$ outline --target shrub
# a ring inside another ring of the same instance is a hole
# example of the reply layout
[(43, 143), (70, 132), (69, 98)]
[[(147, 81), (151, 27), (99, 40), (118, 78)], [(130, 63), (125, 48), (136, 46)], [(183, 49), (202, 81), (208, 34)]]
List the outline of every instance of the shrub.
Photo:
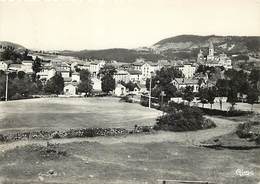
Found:
[(251, 127), (251, 123), (250, 122), (246, 122), (246, 123), (239, 124), (237, 128), (236, 133), (237, 134), (239, 138), (247, 138), (251, 137), (250, 131)]
[(124, 96), (122, 97), (121, 97), (120, 101), (131, 103), (133, 103), (133, 100), (128, 96)]
[(259, 145), (260, 145), (260, 136), (259, 134), (255, 140), (256, 144)]
[(216, 126), (216, 125), (212, 120), (208, 119), (205, 118), (202, 125), (203, 127), (203, 129), (215, 128)]
[(154, 127), (155, 130), (159, 130), (180, 131), (191, 131), (198, 130), (206, 128), (215, 127), (215, 123), (210, 121), (210, 120), (205, 121), (205, 118), (203, 118), (203, 114), (201, 110), (200, 109), (196, 107), (180, 106), (176, 108), (175, 108), (171, 105), (170, 104), (168, 108), (166, 114), (158, 118), (155, 126)]

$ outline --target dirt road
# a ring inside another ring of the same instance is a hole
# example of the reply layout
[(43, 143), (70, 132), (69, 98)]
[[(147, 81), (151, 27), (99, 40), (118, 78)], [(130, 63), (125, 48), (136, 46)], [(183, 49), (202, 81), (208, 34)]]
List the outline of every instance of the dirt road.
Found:
[[(203, 130), (186, 132), (171, 132), (159, 131), (155, 134), (143, 135), (130, 135), (122, 137), (105, 137), (83, 138), (57, 139), (49, 140), (48, 142), (53, 143), (58, 143), (62, 144), (76, 142), (81, 142), (85, 141), (92, 142), (97, 142), (102, 144), (106, 144), (129, 143), (148, 143), (155, 142), (153, 143), (168, 142), (175, 142), (190, 146), (198, 145), (202, 141), (203, 141), (219, 136), (227, 134), (235, 130), (236, 126), (239, 123), (233, 121), (215, 117), (208, 117), (216, 123), (217, 127), (212, 129)], [(0, 150), (3, 152), (13, 149), (18, 146), (23, 146), (32, 144), (36, 144), (47, 145), (47, 140), (27, 140), (25, 141), (19, 141), (0, 145)]]

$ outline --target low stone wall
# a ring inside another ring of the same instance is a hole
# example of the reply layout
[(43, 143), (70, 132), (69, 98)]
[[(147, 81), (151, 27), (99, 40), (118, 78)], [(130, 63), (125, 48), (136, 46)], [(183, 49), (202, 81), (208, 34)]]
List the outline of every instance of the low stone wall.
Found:
[(46, 140), (53, 139), (66, 138), (87, 137), (108, 136), (119, 136), (131, 134), (144, 133), (151, 133), (154, 129), (150, 126), (136, 126), (133, 130), (129, 130), (122, 128), (91, 128), (71, 129), (63, 131), (56, 131), (52, 130), (48, 131), (43, 130), (41, 131), (34, 131), (22, 132), (6, 134), (0, 134), (0, 143), (17, 141), (20, 140)]

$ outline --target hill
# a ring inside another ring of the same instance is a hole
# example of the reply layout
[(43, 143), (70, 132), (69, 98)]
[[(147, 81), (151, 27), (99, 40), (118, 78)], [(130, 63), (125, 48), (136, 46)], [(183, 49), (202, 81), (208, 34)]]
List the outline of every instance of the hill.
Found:
[(0, 48), (6, 47), (10, 47), (15, 49), (16, 50), (25, 50), (27, 49), (23, 46), (16, 43), (5, 41), (0, 41)]
[(96, 50), (92, 50), (72, 51), (63, 51), (58, 53), (67, 56), (71, 56), (78, 57), (82, 59), (100, 59), (111, 60), (115, 60), (119, 62), (131, 63), (135, 61), (136, 59), (141, 57), (142, 58), (153, 61), (158, 61), (156, 60), (164, 58), (162, 55), (153, 53), (148, 49), (149, 50), (142, 49), (134, 50), (136, 49), (131, 49), (114, 48), (114, 49)]
[(242, 53), (258, 51), (260, 50), (260, 36), (219, 36), (211, 35), (207, 36), (189, 35), (179, 35), (181, 36), (177, 36), (164, 39), (156, 43), (152, 46), (152, 49), (158, 52), (169, 52), (169, 50), (177, 52), (179, 51), (190, 52), (194, 50), (197, 50), (201, 48), (207, 48), (209, 45), (210, 40), (214, 45), (217, 51), (228, 53)]
[(206, 54), (209, 44), (209, 42), (212, 41), (214, 45), (216, 53), (220, 53), (224, 52), (230, 55), (233, 54), (243, 54), (252, 52), (256, 52), (260, 51), (260, 36), (221, 36), (211, 35), (207, 36), (191, 35), (181, 35), (164, 39), (156, 43), (152, 46), (148, 47), (133, 49), (129, 49), (117, 48), (101, 50), (93, 50), (71, 51), (63, 51), (58, 53), (63, 55), (72, 56), (78, 57), (84, 59), (98, 59), (115, 60), (121, 62), (131, 63), (135, 61), (135, 59), (141, 57), (148, 60), (155, 61), (159, 59), (195, 59), (200, 49), (204, 50)]

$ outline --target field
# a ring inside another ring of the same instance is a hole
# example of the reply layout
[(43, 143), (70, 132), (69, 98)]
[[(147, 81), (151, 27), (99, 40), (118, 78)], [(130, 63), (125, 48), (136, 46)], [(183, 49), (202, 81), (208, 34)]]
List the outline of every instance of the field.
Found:
[[(216, 150), (196, 146), (200, 142), (233, 132), (238, 122), (221, 118), (209, 117), (217, 124), (217, 128), (190, 132), (166, 132), (160, 131), (154, 134), (146, 135), (131, 135), (120, 137), (104, 137), (86, 138), (56, 139), (49, 141), (54, 146), (48, 146), (47, 142), (43, 140), (30, 141), (26, 140), (10, 143), (0, 144), (0, 184), (19, 183), (99, 183), (116, 183), (120, 184), (151, 183), (157, 184), (159, 179), (184, 180), (201, 180), (215, 183), (236, 184), (260, 184), (260, 150)], [(133, 128), (134, 124), (152, 125), (160, 112), (155, 110), (150, 110), (137, 104), (130, 104), (118, 102), (116, 98), (91, 98), (87, 99), (39, 99), (16, 101), (0, 104), (1, 118), (0, 122), (1, 132), (18, 131), (25, 129), (36, 129), (41, 128), (59, 129), (79, 127), (120, 127)], [(250, 176), (236, 174), (237, 169), (252, 172)]]
[(0, 103), (0, 132), (4, 131), (34, 129), (54, 129), (85, 128), (100, 127), (109, 128), (113, 127), (114, 128), (118, 127), (132, 129), (135, 124), (140, 125), (153, 125), (157, 116), (161, 113), (153, 109), (145, 108), (137, 104), (120, 103), (118, 98), (51, 98), (41, 99), (36, 99), (13, 101), (7, 103), (3, 102)]

